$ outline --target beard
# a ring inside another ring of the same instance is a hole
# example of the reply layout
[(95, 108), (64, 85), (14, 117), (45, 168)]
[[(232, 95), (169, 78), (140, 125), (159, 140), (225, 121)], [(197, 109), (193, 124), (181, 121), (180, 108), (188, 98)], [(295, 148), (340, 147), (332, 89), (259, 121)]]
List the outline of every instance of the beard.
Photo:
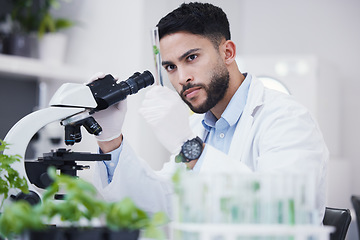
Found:
[[(226, 67), (222, 65), (216, 68), (212, 73), (211, 80), (208, 85), (202, 84), (193, 84), (189, 83), (189, 84), (184, 86), (180, 94), (182, 99), (189, 107), (193, 112), (198, 113), (205, 113), (215, 106), (217, 103), (223, 99), (227, 90), (229, 86), (229, 73)], [(183, 94), (185, 90), (193, 87), (200, 87), (204, 89), (206, 93), (207, 97), (204, 103), (199, 106), (195, 107), (187, 100)]]

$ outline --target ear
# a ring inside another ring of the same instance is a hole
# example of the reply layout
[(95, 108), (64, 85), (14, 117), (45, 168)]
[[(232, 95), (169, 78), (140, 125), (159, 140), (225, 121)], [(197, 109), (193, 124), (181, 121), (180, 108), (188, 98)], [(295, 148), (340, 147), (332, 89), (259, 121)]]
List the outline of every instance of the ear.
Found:
[(230, 64), (235, 61), (236, 55), (236, 46), (234, 42), (230, 40), (227, 40), (223, 45), (223, 51), (225, 58), (225, 64), (229, 65)]

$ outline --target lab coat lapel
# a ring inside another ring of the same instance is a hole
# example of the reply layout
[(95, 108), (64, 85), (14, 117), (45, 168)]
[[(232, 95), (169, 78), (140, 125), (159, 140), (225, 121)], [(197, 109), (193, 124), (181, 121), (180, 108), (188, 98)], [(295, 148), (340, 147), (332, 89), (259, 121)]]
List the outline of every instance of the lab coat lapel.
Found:
[(248, 147), (246, 146), (252, 142), (248, 139), (250, 134), (253, 130), (252, 126), (255, 118), (256, 117), (256, 113), (259, 108), (263, 103), (263, 95), (264, 87), (260, 81), (256, 77), (252, 75), (252, 78), (247, 99), (247, 103), (237, 126), (234, 133), (233, 139), (230, 146), (229, 151), (229, 156), (235, 159), (239, 159), (241, 162), (246, 161), (246, 156), (244, 156), (245, 152), (243, 151)]

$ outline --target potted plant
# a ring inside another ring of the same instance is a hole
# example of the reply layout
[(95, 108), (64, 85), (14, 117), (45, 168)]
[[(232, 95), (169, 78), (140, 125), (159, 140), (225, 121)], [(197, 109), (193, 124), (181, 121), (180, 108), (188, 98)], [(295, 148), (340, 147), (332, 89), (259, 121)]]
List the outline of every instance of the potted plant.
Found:
[(1, 32), (3, 40), (3, 48), (2, 52), (6, 54), (16, 55), (20, 56), (31, 57), (34, 55), (33, 46), (35, 45), (37, 36), (33, 33), (37, 31), (40, 21), (41, 15), (37, 13), (36, 7), (31, 0), (14, 0), (12, 1), (5, 1), (4, 3), (7, 15), (2, 18), (1, 23)]
[(16, 189), (20, 190), (24, 193), (29, 193), (27, 182), (25, 177), (20, 177), (19, 172), (13, 169), (11, 165), (16, 162), (22, 161), (19, 155), (4, 155), (3, 152), (6, 148), (7, 150), (9, 146), (7, 143), (0, 139), (0, 195), (1, 201), (0, 206), (0, 210), (2, 209), (5, 199), (9, 198), (9, 193), (10, 189)]
[(56, 18), (52, 16), (51, 11), (60, 7), (60, 4), (58, 0), (43, 0), (43, 3), (41, 8), (40, 9), (42, 17), (38, 27), (38, 33), (39, 37), (43, 37), (45, 33), (53, 33), (58, 32), (64, 29), (71, 28), (74, 24), (74, 22), (68, 19), (64, 18)]
[[(20, 190), (25, 193), (25, 194), (29, 192), (27, 182), (25, 178), (21, 178), (19, 174), (16, 170), (12, 168), (12, 164), (20, 161), (20, 156), (16, 155), (4, 155), (3, 152), (6, 149), (8, 149), (8, 144), (0, 139), (0, 211), (2, 211), (5, 200), (9, 197), (10, 189), (16, 189)], [(2, 212), (0, 212), (0, 217), (4, 216)], [(5, 227), (0, 223), (0, 228)]]
[[(50, 168), (48, 172), (49, 176), (53, 179), (53, 183), (47, 188), (44, 194), (42, 203), (32, 207), (26, 202), (16, 202), (6, 207), (3, 214), (0, 218), (0, 232), (2, 236), (7, 237), (15, 236), (20, 234), (25, 235), (27, 239), (34, 239), (38, 240), (47, 239), (87, 239), (85, 240), (119, 239), (119, 235), (123, 239), (134, 240), (138, 239), (140, 229), (144, 229), (145, 236), (159, 239), (164, 238), (163, 233), (156, 226), (164, 224), (166, 219), (164, 214), (160, 212), (150, 217), (142, 210), (137, 207), (130, 198), (125, 198), (118, 202), (110, 203), (96, 199), (96, 191), (93, 185), (81, 179), (66, 175), (57, 175), (54, 168)], [(63, 191), (67, 193), (64, 195), (58, 195)], [(33, 221), (27, 221), (31, 217)], [(54, 201), (54, 198), (61, 199)]]
[(60, 4), (58, 0), (44, 0), (41, 8), (42, 14), (42, 18), (39, 24), (38, 30), (39, 44), (39, 57), (40, 59), (49, 63), (54, 63), (58, 64), (63, 62), (66, 50), (67, 41), (67, 37), (61, 30), (69, 28), (73, 26), (74, 22), (68, 19), (64, 18), (56, 18), (52, 15), (52, 11), (59, 8)]
[[(9, 2), (11, 9), (10, 17), (11, 21), (5, 24), (10, 25), (10, 33), (5, 42), (4, 53), (29, 57), (42, 54), (42, 50), (39, 50), (39, 53), (35, 53), (37, 40), (42, 42), (49, 37), (45, 37), (49, 32), (51, 36), (57, 36), (60, 31), (74, 25), (74, 22), (65, 18), (55, 18), (53, 15), (56, 9), (60, 7), (60, 0), (13, 0)], [(61, 35), (61, 37), (50, 37), (51, 39), (56, 38), (54, 39), (60, 38), (56, 43), (58, 48), (60, 44), (66, 45), (66, 38)], [(39, 43), (41, 48), (42, 43)]]

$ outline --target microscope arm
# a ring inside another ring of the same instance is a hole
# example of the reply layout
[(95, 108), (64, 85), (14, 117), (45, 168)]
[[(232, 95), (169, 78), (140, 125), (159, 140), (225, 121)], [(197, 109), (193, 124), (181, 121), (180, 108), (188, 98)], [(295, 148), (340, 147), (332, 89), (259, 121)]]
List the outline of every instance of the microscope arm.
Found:
[(16, 123), (10, 130), (7, 134), (4, 140), (6, 142), (9, 144), (9, 149), (5, 149), (3, 154), (10, 155), (19, 155), (23, 161), (14, 163), (12, 167), (18, 171), (21, 177), (25, 177), (28, 181), (29, 187), (32, 187), (30, 183), (25, 172), (24, 160), (25, 154), (28, 144), (33, 136), (37, 133), (40, 129), (48, 124), (57, 120), (61, 120), (68, 117), (79, 113), (85, 111), (85, 108), (58, 107), (51, 107), (43, 109), (34, 112), (26, 116)]

